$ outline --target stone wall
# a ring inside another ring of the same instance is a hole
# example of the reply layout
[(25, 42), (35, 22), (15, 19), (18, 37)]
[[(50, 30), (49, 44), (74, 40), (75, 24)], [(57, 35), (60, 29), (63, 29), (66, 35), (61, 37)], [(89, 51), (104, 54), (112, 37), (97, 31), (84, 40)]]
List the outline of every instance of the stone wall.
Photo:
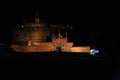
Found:
[(90, 51), (90, 46), (81, 46), (77, 47), (72, 47), (70, 51), (71, 52), (78, 52), (89, 53)]
[[(42, 52), (51, 51), (55, 51), (57, 46), (53, 45), (53, 43), (49, 42), (40, 42), (42, 43), (38, 43), (38, 45), (29, 45), (31, 46), (23, 45), (17, 45), (13, 44), (11, 47), (17, 52)], [(70, 51), (71, 46), (72, 48), (73, 43), (67, 43), (62, 45), (65, 45), (62, 47), (61, 45), (62, 51)]]

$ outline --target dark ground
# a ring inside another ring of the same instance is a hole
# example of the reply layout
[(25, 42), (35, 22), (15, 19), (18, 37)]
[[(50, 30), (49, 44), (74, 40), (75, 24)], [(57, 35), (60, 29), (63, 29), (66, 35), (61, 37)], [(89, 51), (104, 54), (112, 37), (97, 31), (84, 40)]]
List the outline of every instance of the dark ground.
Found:
[[(31, 77), (36, 76), (33, 78), (42, 78), (47, 79), (45, 78), (54, 79), (81, 79), (85, 80), (89, 79), (96, 80), (119, 80), (120, 78), (120, 57), (119, 57), (116, 55), (100, 55), (102, 54), (91, 55), (84, 53), (72, 53), (62, 52), (58, 53), (54, 52), (48, 52), (34, 53), (36, 52), (28, 53), (18, 53), (16, 52), (10, 53), (7, 52), (3, 54), (0, 54), (0, 65), (6, 69), (4, 70), (8, 70), (7, 74), (14, 74), (14, 73), (23, 74), (21, 75), (27, 77)], [(19, 75), (15, 74), (16, 75), (18, 76)], [(11, 70), (15, 70), (13, 71)], [(10, 72), (12, 71), (12, 73)]]

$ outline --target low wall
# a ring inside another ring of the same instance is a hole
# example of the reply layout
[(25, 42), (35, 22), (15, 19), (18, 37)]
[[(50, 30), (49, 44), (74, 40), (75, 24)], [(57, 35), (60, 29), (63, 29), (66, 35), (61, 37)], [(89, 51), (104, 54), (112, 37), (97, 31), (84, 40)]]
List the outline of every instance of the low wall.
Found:
[[(29, 46), (15, 45), (10, 46), (17, 52), (46, 52), (55, 51), (55, 47), (51, 44), (53, 43), (42, 43), (41, 45), (37, 46)], [(64, 52), (77, 52), (80, 53), (78, 52), (89, 53), (90, 51), (90, 46), (84, 46), (76, 47), (72, 47), (72, 43), (67, 43), (69, 44), (66, 44), (62, 50)]]
[(72, 47), (70, 52), (80, 52), (89, 53), (90, 51), (90, 46), (80, 46), (78, 47)]
[[(39, 43), (38, 45), (29, 45), (31, 46), (23, 45), (16, 45), (14, 44), (10, 47), (12, 48), (17, 52), (42, 52), (51, 51), (55, 51), (57, 46), (57, 45), (52, 44), (54, 43), (48, 42), (41, 42), (43, 43)], [(73, 45), (73, 43), (64, 43), (66, 44), (62, 44), (60, 45), (62, 49), (62, 51), (68, 51), (68, 53)]]

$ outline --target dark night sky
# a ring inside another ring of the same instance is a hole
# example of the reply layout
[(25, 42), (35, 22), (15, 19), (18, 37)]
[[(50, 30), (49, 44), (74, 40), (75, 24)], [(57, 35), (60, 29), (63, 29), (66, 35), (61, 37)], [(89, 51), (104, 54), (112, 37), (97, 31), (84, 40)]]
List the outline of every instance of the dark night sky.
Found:
[[(72, 3), (65, 2), (61, 2), (57, 1), (53, 3), (52, 2), (48, 2), (34, 3), (30, 2), (28, 5), (28, 3), (24, 3), (22, 2), (18, 4), (17, 3), (12, 5), (12, 4), (7, 6), (7, 7), (1, 8), (0, 18), (1, 24), (0, 34), (2, 37), (1, 36), (1, 41), (4, 40), (9, 42), (10, 36), (10, 29), (18, 24), (20, 24), (25, 20), (29, 20), (34, 19), (36, 12), (37, 7), (39, 11), (39, 17), (41, 17), (45, 23), (54, 23), (65, 24), (69, 24), (73, 25), (73, 30), (72, 32), (74, 36), (71, 36), (74, 38), (70, 38), (75, 42), (75, 45), (89, 45), (94, 44), (97, 46), (101, 48), (104, 46), (104, 49), (110, 48), (111, 44), (113, 48), (113, 46), (118, 46), (118, 41), (117, 37), (119, 32), (118, 26), (120, 25), (120, 17), (117, 16), (117, 14), (115, 15), (109, 13), (113, 10), (110, 9), (108, 9), (112, 7), (102, 7), (98, 4), (94, 5), (87, 3), (86, 4), (78, 3), (76, 2), (75, 4), (71, 2)], [(7, 35), (6, 33), (7, 31)]]

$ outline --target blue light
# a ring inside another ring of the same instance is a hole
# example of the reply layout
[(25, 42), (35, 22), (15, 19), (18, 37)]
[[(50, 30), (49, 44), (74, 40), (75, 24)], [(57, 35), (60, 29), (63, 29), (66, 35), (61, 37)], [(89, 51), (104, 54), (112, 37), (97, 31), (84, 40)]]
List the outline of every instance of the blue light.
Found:
[(91, 49), (90, 52), (91, 55), (96, 55), (94, 54), (99, 53), (99, 50)]

